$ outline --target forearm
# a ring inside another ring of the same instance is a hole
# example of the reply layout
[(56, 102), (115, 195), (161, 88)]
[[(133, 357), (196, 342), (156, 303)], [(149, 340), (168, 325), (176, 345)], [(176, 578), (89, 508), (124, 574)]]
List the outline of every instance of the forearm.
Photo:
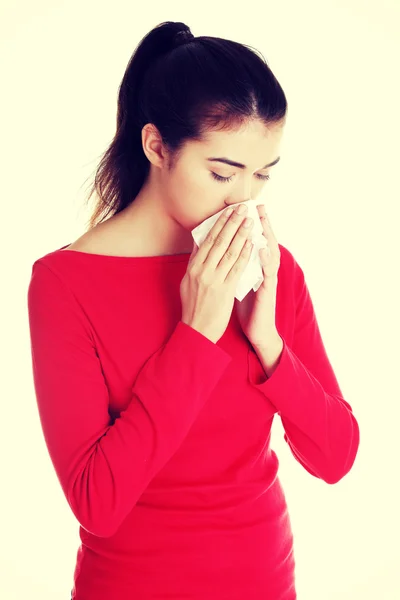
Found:
[(268, 343), (262, 346), (254, 346), (254, 349), (259, 359), (268, 378), (273, 374), (279, 363), (283, 348), (283, 342), (281, 338), (277, 332), (276, 332), (268, 338)]

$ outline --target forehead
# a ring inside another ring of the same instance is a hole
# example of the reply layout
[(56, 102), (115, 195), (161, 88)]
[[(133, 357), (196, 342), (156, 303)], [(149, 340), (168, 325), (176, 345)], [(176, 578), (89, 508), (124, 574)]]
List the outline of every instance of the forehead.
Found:
[(273, 151), (276, 145), (280, 142), (283, 132), (283, 124), (274, 124), (267, 126), (259, 121), (253, 121), (245, 125), (227, 130), (220, 130), (210, 131), (204, 134), (202, 144), (207, 151), (220, 152), (226, 153), (233, 150), (242, 152), (251, 153), (260, 151), (265, 153), (269, 148)]
[(283, 132), (283, 123), (266, 126), (262, 123), (258, 121), (249, 123), (244, 126), (234, 128), (227, 130), (210, 131), (204, 134), (202, 141), (189, 144), (189, 154), (194, 158), (198, 157), (208, 159), (211, 157), (223, 157), (241, 164), (246, 165), (248, 168), (257, 170), (274, 161), (279, 154), (281, 140)]

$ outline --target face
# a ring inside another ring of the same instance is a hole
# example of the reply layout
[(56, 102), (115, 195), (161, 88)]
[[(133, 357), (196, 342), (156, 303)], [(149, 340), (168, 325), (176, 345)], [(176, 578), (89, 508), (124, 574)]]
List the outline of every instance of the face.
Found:
[[(174, 222), (173, 226), (167, 225), (164, 231), (172, 231), (176, 226), (184, 236), (182, 228), (189, 233), (188, 240), (191, 244), (190, 231), (206, 219), (230, 205), (257, 198), (268, 184), (268, 179), (274, 167), (270, 166), (280, 155), (279, 150), (283, 133), (284, 122), (266, 128), (260, 121), (252, 121), (247, 125), (234, 131), (215, 131), (207, 134), (205, 140), (198, 142), (187, 142), (180, 157), (170, 171), (168, 167), (168, 157), (151, 125), (146, 125), (142, 132), (143, 148), (150, 161), (150, 174), (141, 194), (147, 198), (159, 217), (163, 214)], [(241, 163), (244, 167), (233, 166), (216, 160), (222, 158)]]

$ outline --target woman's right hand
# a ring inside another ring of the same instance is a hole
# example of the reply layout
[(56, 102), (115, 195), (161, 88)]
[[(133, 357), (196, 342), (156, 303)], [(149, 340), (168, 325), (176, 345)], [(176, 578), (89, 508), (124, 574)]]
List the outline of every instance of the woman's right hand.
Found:
[[(251, 241), (252, 219), (248, 228), (244, 227), (247, 209), (246, 205), (238, 205), (230, 217), (227, 210), (222, 213), (198, 249), (195, 243), (189, 260), (188, 267), (180, 286), (180, 291), (182, 306), (182, 321), (198, 331), (215, 343), (222, 337), (228, 325), (234, 304), (236, 286), (251, 256), (252, 245)], [(246, 209), (242, 214), (237, 213), (240, 206)]]

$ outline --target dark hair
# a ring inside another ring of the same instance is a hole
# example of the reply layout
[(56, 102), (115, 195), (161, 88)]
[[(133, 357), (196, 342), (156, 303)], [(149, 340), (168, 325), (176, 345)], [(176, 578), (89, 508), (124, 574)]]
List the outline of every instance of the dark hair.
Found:
[(88, 222), (89, 230), (111, 214), (117, 214), (131, 203), (139, 192), (149, 173), (150, 163), (143, 150), (141, 132), (146, 123), (154, 124), (157, 129), (170, 157), (168, 168), (172, 168), (188, 140), (202, 141), (204, 133), (211, 130), (231, 130), (241, 126), (250, 119), (260, 120), (267, 126), (284, 121), (287, 111), (287, 101), (283, 90), (264, 59), (248, 46), (226, 39), (205, 36), (193, 37), (189, 27), (181, 22), (165, 22), (157, 26), (142, 39), (130, 59), (119, 88), (116, 134), (99, 163), (87, 202), (96, 190), (98, 197), (94, 210)]

